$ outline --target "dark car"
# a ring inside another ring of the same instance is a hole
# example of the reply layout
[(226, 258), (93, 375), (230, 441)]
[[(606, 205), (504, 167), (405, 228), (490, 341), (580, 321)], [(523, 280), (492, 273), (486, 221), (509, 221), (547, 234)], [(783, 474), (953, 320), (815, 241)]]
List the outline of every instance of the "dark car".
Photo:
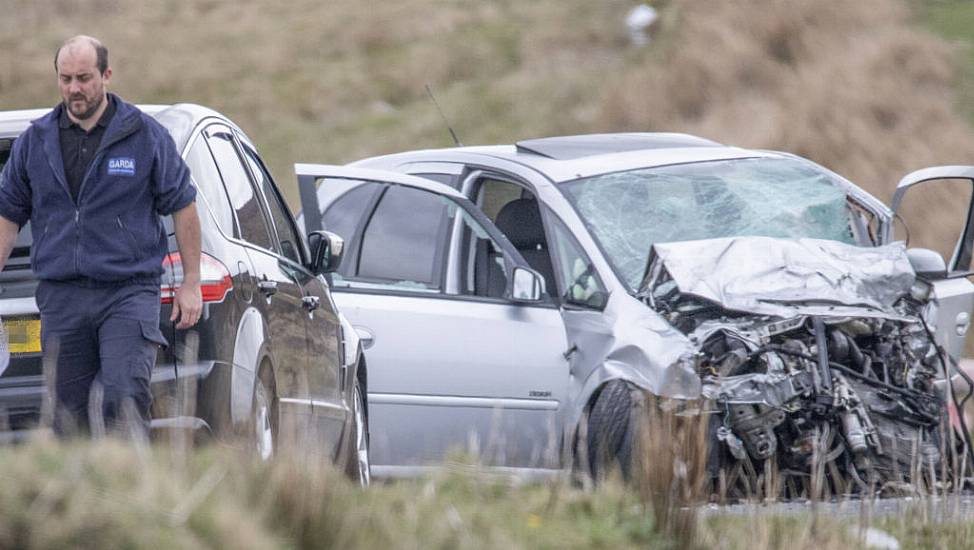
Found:
[[(367, 414), (364, 401), (366, 370), (357, 335), (337, 311), (323, 275), (341, 261), (341, 239), (320, 231), (307, 240), (300, 234), (290, 211), (250, 139), (228, 119), (199, 105), (143, 106), (170, 132), (190, 169), (196, 186), (202, 237), (201, 279), (204, 308), (200, 323), (190, 331), (177, 331), (169, 319), (173, 294), (181, 278), (181, 260), (172, 230), (172, 218), (165, 218), (171, 253), (163, 260), (161, 330), (172, 345), (159, 354), (152, 378), (153, 403), (151, 427), (154, 433), (160, 429), (187, 429), (220, 437), (246, 433), (260, 456), (267, 459), (281, 442), (301, 439), (346, 464), (349, 473), (364, 483), (369, 479)], [(10, 259), (0, 276), (0, 317), (8, 334), (11, 361), (0, 379), (0, 405), (7, 422), (4, 437), (15, 440), (40, 423), (47, 396), (41, 362), (40, 320), (34, 297), (37, 282), (30, 268), (30, 225), (22, 229)], [(15, 137), (45, 110), (0, 112), (0, 168), (6, 160)]]

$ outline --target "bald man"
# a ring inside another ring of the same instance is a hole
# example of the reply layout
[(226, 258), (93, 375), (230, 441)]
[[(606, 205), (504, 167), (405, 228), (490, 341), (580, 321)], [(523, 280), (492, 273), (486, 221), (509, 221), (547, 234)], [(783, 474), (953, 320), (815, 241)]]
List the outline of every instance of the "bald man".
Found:
[(77, 36), (66, 41), (55, 54), (55, 66), (62, 102), (48, 114), (36, 120), (15, 142), (8, 162), (0, 176), (0, 270), (6, 263), (20, 228), (30, 220), (32, 228), (32, 268), (39, 281), (36, 298), (41, 315), (41, 335), (45, 364), (55, 364), (55, 431), (62, 435), (89, 429), (91, 421), (104, 422), (107, 427), (146, 434), (151, 400), (149, 384), (159, 345), (168, 345), (159, 329), (161, 264), (169, 242), (160, 216), (172, 215), (185, 277), (174, 298), (172, 319), (181, 330), (195, 325), (202, 310), (199, 276), (200, 238), (194, 191), (188, 171), (167, 131), (157, 121), (107, 91), (112, 76), (107, 49), (93, 37)]

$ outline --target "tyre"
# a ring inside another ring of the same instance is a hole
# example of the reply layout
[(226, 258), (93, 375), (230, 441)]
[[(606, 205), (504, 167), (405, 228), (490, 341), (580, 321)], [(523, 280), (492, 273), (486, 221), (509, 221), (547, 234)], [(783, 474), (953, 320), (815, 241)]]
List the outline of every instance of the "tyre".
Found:
[(589, 413), (586, 438), (586, 454), (590, 476), (596, 482), (604, 481), (614, 468), (620, 468), (624, 480), (629, 480), (632, 466), (634, 442), (642, 399), (635, 387), (623, 380), (612, 380), (605, 385), (597, 397)]
[(346, 472), (350, 479), (358, 482), (360, 486), (365, 487), (369, 486), (371, 479), (369, 448), (369, 439), (368, 418), (364, 391), (359, 379), (356, 377), (352, 393), (352, 422), (349, 434), (345, 444), (346, 452), (345, 466)]
[(276, 416), (276, 399), (264, 369), (260, 374), (255, 381), (253, 397), (252, 415), (249, 438), (251, 442), (251, 447), (261, 461), (267, 461), (274, 457), (277, 441)]

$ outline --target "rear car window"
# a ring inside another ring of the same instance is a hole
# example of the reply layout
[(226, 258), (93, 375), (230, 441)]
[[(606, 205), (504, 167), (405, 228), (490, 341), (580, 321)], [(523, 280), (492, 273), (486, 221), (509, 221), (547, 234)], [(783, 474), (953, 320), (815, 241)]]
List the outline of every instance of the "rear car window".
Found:
[(12, 140), (0, 140), (0, 172), (5, 165), (10, 153), (10, 149), (12, 144)]
[(207, 145), (202, 138), (198, 138), (191, 147), (186, 157), (186, 162), (197, 185), (223, 233), (229, 236), (236, 236), (231, 206), (215, 163)]
[(229, 133), (217, 132), (207, 138), (210, 148), (216, 161), (232, 205), (236, 211), (242, 236), (246, 241), (268, 250), (273, 250), (270, 235), (270, 231), (247, 172), (243, 166)]

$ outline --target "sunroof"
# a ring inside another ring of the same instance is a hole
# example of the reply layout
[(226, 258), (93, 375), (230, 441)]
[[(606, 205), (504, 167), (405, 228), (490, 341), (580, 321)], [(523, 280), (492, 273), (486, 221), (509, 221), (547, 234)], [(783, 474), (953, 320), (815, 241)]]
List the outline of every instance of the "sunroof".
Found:
[(686, 134), (672, 133), (621, 133), (617, 134), (596, 134), (542, 138), (516, 142), (517, 151), (525, 153), (531, 153), (558, 160), (568, 160), (603, 154), (653, 149), (720, 146), (719, 143)]

